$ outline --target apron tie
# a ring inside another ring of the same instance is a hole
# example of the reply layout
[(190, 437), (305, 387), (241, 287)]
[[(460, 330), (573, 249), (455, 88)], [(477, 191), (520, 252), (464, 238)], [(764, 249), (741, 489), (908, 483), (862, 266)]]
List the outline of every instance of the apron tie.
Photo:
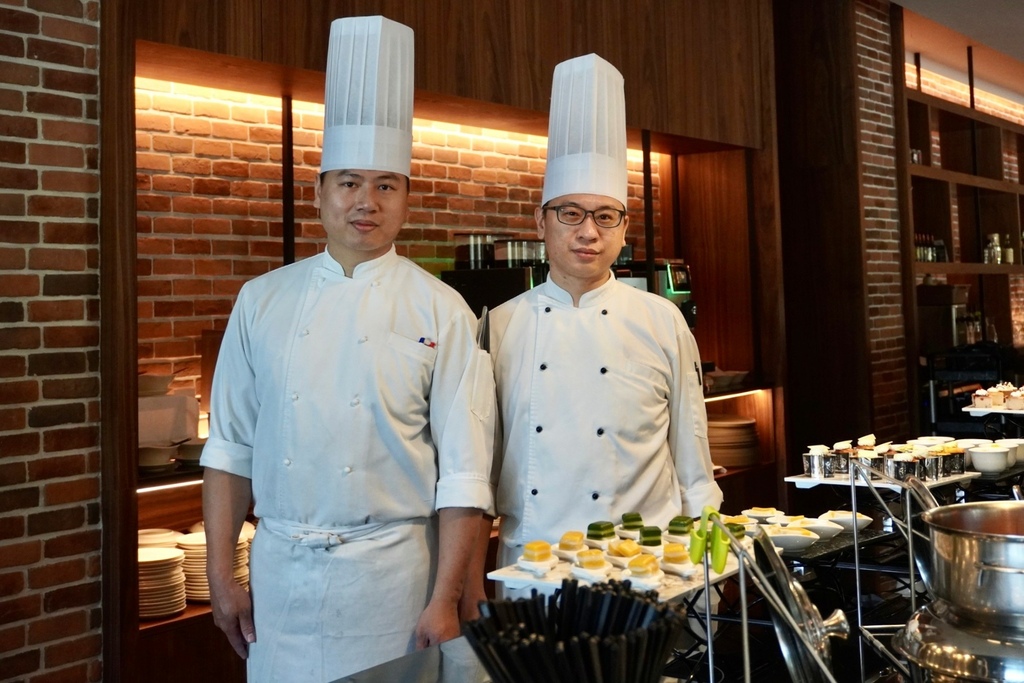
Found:
[(279, 537), (301, 546), (316, 549), (325, 549), (360, 540), (374, 535), (387, 527), (409, 524), (412, 520), (404, 520), (392, 522), (371, 523), (367, 524), (347, 527), (315, 527), (298, 524), (276, 519), (265, 518), (260, 520), (259, 527)]

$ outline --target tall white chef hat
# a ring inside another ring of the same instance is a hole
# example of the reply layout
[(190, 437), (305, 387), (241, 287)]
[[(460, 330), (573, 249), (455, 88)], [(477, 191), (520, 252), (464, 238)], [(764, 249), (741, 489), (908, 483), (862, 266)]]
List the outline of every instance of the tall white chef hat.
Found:
[(325, 114), (321, 172), (342, 169), (362, 169), (410, 175), (412, 139), (412, 121), (414, 86), (414, 35), (411, 28), (380, 16), (340, 18), (332, 21), (326, 73)]
[(595, 53), (559, 63), (554, 70), (549, 121), (548, 150), (542, 204), (563, 195), (580, 193), (606, 195), (618, 200), (625, 206), (627, 197), (627, 175), (624, 79), (616, 68)]

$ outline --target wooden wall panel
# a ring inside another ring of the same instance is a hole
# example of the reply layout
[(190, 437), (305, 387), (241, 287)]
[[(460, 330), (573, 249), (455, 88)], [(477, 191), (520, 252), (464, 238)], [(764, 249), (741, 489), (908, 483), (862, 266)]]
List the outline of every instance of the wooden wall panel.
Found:
[(811, 443), (831, 443), (840, 437), (868, 433), (871, 425), (871, 375), (868, 343), (863, 233), (861, 225), (860, 189), (855, 92), (854, 8), (852, 0), (824, 3), (774, 3), (775, 35), (782, 36), (775, 50), (778, 127), (779, 172), (788, 367), (786, 419), (790, 443), (789, 472), (799, 469), (799, 448)]
[(730, 370), (755, 370), (754, 336), (752, 306), (751, 261), (745, 151), (738, 151), (679, 156), (678, 182), (681, 234), (681, 251), (690, 265), (698, 319), (695, 333), (703, 361), (714, 361), (719, 368)]
[[(260, 59), (263, 52), (260, 26), (262, 9), (260, 0), (146, 0), (144, 9), (140, 8), (135, 14), (135, 38), (251, 59)], [(291, 3), (282, 2), (274, 4), (287, 5)]]
[(380, 14), (411, 26), (417, 33), (417, 88), (434, 93), (543, 112), (548, 110), (552, 69), (558, 62), (595, 51), (622, 70), (626, 83), (628, 125), (661, 133), (747, 147), (762, 147), (763, 41), (772, 28), (764, 19), (771, 0), (688, 0), (682, 3), (641, 0), (393, 0), (221, 0), (153, 0), (136, 20), (136, 38), (283, 65), (322, 71), (325, 67), (330, 20), (337, 17)]

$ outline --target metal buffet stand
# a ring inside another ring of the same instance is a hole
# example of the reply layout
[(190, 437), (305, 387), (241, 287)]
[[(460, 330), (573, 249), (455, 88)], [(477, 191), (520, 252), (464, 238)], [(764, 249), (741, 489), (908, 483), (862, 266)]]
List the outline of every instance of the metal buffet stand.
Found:
[[(879, 481), (885, 488), (902, 490), (904, 520), (899, 520), (893, 515), (893, 525), (903, 536), (907, 544), (908, 576), (910, 608), (911, 613), (916, 613), (916, 561), (914, 549), (914, 536), (930, 543), (929, 537), (912, 528), (913, 509), (910, 501), (915, 500), (924, 508), (936, 506), (935, 499), (924, 485), (916, 487), (887, 476), (851, 458), (849, 471), (851, 498), (851, 510), (855, 520), (857, 513), (857, 491), (859, 478), (883, 508), (887, 507), (872, 479)], [(863, 624), (863, 595), (861, 579), (860, 545), (858, 535), (858, 525), (854, 523), (854, 561), (857, 609), (857, 631), (860, 636), (858, 644), (860, 669), (863, 677), (865, 666), (863, 645), (865, 641), (909, 679), (910, 671), (905, 662), (894, 654), (878, 637), (894, 636), (896, 631), (904, 627), (905, 623), (877, 625)]]

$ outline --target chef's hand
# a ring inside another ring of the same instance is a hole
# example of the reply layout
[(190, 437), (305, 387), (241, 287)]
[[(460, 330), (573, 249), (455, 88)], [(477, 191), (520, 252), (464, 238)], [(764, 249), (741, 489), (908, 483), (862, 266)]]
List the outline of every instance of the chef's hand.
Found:
[(210, 583), (211, 604), (214, 622), (227, 636), (234, 650), (241, 658), (246, 659), (248, 654), (248, 644), (256, 642), (256, 634), (252, 618), (252, 608), (250, 594), (232, 579)]
[(423, 649), (455, 638), (461, 635), (456, 603), (435, 599), (430, 602), (419, 618), (415, 632), (417, 649)]

